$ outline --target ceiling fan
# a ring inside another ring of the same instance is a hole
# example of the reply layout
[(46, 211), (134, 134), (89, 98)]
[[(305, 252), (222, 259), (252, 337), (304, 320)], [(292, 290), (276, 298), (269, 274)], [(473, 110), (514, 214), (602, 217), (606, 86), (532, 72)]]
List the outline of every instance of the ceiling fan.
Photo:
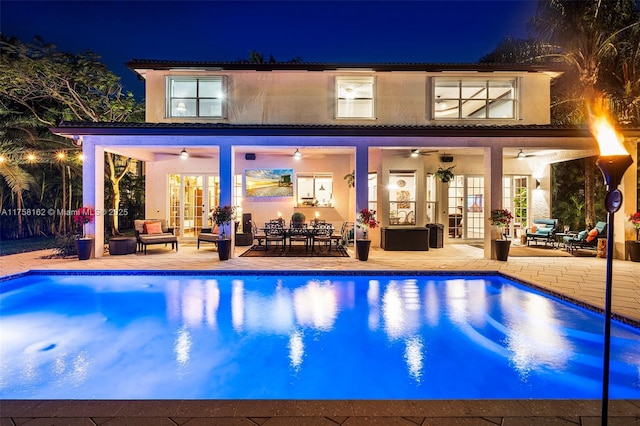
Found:
[(437, 150), (426, 150), (412, 149), (407, 152), (395, 154), (393, 155), (397, 156), (402, 156), (406, 158), (410, 158), (411, 157), (415, 158), (421, 156), (428, 156), (432, 153), (436, 153), (439, 151)]
[(523, 151), (523, 149), (519, 149), (519, 151), (516, 155), (515, 158), (518, 160), (523, 160), (530, 157), (534, 157), (536, 155), (532, 154), (525, 154)]
[(190, 152), (185, 148), (178, 152), (162, 152), (163, 155), (166, 155), (179, 156), (180, 158), (185, 160), (189, 158), (214, 158), (215, 155), (212, 153), (211, 155), (197, 154), (192, 153), (194, 152)]

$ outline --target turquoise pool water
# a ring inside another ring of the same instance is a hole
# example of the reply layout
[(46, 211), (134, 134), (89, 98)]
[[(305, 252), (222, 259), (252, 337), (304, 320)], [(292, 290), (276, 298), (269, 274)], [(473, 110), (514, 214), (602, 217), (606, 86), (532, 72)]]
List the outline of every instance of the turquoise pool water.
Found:
[[(537, 292), (500, 276), (357, 275), (261, 274), (246, 275), (128, 274), (33, 274), (0, 281), (0, 399), (444, 399), (601, 398), (603, 316)], [(640, 330), (613, 321), (610, 398), (640, 399)]]

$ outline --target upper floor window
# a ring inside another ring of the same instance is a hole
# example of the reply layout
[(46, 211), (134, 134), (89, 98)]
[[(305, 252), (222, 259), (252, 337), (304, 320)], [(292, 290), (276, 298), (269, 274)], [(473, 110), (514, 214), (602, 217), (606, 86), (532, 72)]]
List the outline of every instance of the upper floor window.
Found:
[(217, 77), (196, 78), (184, 77), (169, 77), (168, 80), (167, 112), (169, 117), (190, 117), (221, 118), (225, 118), (225, 95), (224, 78), (221, 76)]
[(434, 85), (433, 110), (435, 119), (516, 119), (516, 79), (501, 79), (491, 80), (434, 78)]
[(336, 77), (336, 118), (375, 118), (374, 113), (374, 77), (370, 76), (361, 76), (359, 77)]

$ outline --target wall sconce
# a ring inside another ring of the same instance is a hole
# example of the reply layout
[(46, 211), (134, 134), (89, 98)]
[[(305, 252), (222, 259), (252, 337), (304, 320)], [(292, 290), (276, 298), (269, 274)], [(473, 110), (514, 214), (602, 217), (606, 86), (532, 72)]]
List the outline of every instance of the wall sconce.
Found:
[(325, 191), (325, 189), (322, 183), (320, 187), (318, 190), (321, 191)]
[(186, 149), (183, 148), (179, 155), (181, 159), (185, 160), (188, 159), (189, 155)]
[(541, 185), (541, 183), (540, 179), (536, 179), (535, 182), (535, 189), (540, 189)]
[(293, 158), (297, 160), (301, 159), (302, 157), (302, 156), (301, 152), (297, 149), (296, 149), (293, 155)]

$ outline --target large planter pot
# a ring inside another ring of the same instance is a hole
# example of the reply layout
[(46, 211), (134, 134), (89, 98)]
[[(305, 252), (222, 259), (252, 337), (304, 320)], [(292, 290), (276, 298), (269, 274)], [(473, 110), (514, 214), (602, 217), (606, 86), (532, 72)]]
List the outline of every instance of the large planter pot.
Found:
[(371, 240), (356, 240), (356, 257), (361, 261), (367, 261), (368, 259), (371, 244)]
[(85, 260), (90, 259), (93, 250), (94, 244), (94, 238), (77, 238), (76, 241), (76, 248), (79, 260)]
[(627, 241), (630, 260), (634, 262), (640, 262), (640, 241)]
[(495, 251), (497, 260), (502, 261), (507, 261), (508, 258), (511, 241), (512, 240), (495, 240)]
[(219, 260), (223, 261), (229, 259), (231, 247), (231, 241), (232, 240), (228, 239), (217, 240), (217, 244)]

